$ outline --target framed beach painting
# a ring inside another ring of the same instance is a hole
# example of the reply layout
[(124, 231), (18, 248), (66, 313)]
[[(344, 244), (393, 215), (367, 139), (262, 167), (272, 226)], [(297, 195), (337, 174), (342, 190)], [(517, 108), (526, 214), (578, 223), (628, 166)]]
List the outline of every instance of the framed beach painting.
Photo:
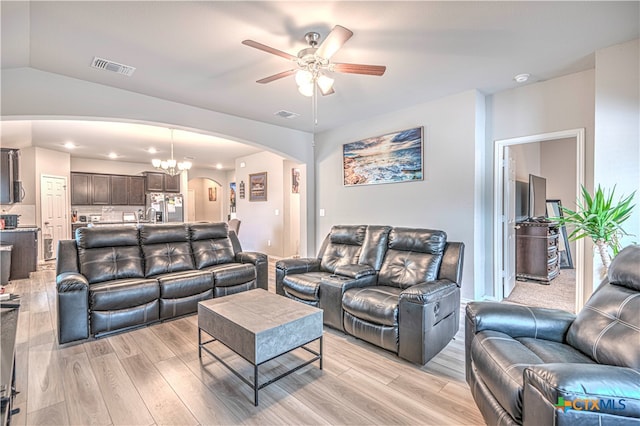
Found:
[(423, 137), (423, 127), (416, 127), (379, 136), (367, 138), (359, 141), (343, 144), (343, 185), (348, 186), (405, 182), (410, 181), (423, 180), (423, 152), (424, 148)]

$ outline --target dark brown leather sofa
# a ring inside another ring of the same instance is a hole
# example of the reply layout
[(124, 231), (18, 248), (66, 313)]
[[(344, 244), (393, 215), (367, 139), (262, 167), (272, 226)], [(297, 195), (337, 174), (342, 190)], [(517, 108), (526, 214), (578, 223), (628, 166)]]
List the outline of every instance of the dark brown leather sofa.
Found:
[(276, 292), (298, 301), (322, 308), (325, 324), (395, 353), (404, 359), (423, 365), (444, 348), (459, 330), (460, 291), (464, 244), (455, 242), (448, 242), (444, 231), (365, 225), (341, 225), (333, 227), (321, 246), (317, 258), (295, 259), (284, 259), (276, 263)]
[(124, 226), (84, 227), (76, 230), (75, 240), (60, 240), (58, 251), (56, 278), (57, 289), (58, 339), (61, 344), (94, 336), (98, 336), (195, 312), (199, 301), (260, 287), (267, 290), (267, 256), (261, 253), (243, 252), (235, 232), (229, 232), (226, 223), (145, 224), (138, 227)]
[(465, 337), (466, 365), (466, 377), (475, 400), (488, 425), (638, 425), (640, 418), (640, 246), (628, 246), (618, 254), (611, 264), (608, 274), (577, 316), (564, 311), (492, 302), (475, 302), (467, 304)]

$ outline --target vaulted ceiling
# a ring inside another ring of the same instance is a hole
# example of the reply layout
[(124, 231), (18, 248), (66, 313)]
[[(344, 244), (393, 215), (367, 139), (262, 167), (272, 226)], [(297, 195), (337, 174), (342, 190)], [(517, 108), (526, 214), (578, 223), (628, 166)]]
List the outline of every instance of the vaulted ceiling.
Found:
[[(489, 94), (518, 86), (512, 77), (521, 73), (531, 73), (529, 84), (592, 68), (596, 50), (639, 37), (639, 2), (546, 2), (324, 1), (320, 2), (240, 1), (165, 1), (1, 2), (2, 17), (1, 69), (30, 67), (180, 103), (303, 131), (319, 132), (368, 117), (472, 89)], [(324, 38), (336, 23), (350, 29), (355, 35), (332, 57), (336, 61), (388, 66), (383, 77), (334, 73), (336, 94), (318, 98), (318, 126), (312, 126), (312, 100), (299, 94), (292, 76), (266, 84), (256, 84), (256, 80), (291, 68), (291, 61), (240, 44), (248, 38), (294, 55), (306, 46), (304, 33), (317, 30)], [(131, 78), (89, 67), (95, 56), (137, 68)], [(31, 133), (34, 145), (53, 143), (52, 130), (44, 125)], [(123, 150), (152, 143), (132, 135)], [(282, 109), (301, 115), (287, 120), (274, 114)], [(202, 153), (195, 145), (188, 155), (198, 158)], [(75, 126), (68, 126), (70, 140)], [(137, 153), (127, 152), (132, 159)], [(3, 137), (3, 144), (11, 140)]]

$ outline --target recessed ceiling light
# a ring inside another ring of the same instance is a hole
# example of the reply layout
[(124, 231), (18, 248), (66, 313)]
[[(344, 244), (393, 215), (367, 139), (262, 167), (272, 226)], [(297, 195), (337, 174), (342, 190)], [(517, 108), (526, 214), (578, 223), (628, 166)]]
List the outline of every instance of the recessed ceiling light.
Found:
[(114, 159), (118, 158), (118, 155), (116, 153), (112, 152), (108, 154), (108, 157), (112, 159)]
[(221, 168), (222, 170), (222, 164), (218, 163), (216, 166), (216, 169), (220, 170)]
[(522, 73), (515, 76), (514, 79), (516, 82), (521, 83), (527, 82), (530, 77), (530, 74), (526, 73)]
[(68, 149), (72, 149), (76, 147), (72, 142), (66, 142), (64, 145), (64, 147)]
[(157, 153), (157, 150), (153, 147), (149, 148), (147, 151), (149, 152), (147, 153), (153, 154)]
[(241, 169), (242, 168), (246, 167), (246, 163), (245, 162), (241, 162), (240, 165)]

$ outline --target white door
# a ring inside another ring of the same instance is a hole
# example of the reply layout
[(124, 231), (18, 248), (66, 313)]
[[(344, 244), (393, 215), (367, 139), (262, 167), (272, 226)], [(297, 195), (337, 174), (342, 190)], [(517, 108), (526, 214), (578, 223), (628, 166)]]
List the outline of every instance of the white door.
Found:
[(46, 260), (57, 258), (57, 251), (58, 241), (62, 239), (67, 239), (69, 234), (68, 211), (66, 192), (66, 178), (62, 177), (48, 176), (41, 176), (41, 209), (42, 231), (42, 257)]
[(503, 199), (504, 203), (503, 210), (504, 219), (503, 224), (504, 247), (503, 251), (504, 261), (504, 272), (503, 295), (504, 298), (508, 297), (515, 286), (516, 282), (515, 276), (516, 272), (516, 218), (515, 210), (516, 200), (516, 167), (515, 160), (509, 146), (504, 147), (504, 177), (504, 194)]

